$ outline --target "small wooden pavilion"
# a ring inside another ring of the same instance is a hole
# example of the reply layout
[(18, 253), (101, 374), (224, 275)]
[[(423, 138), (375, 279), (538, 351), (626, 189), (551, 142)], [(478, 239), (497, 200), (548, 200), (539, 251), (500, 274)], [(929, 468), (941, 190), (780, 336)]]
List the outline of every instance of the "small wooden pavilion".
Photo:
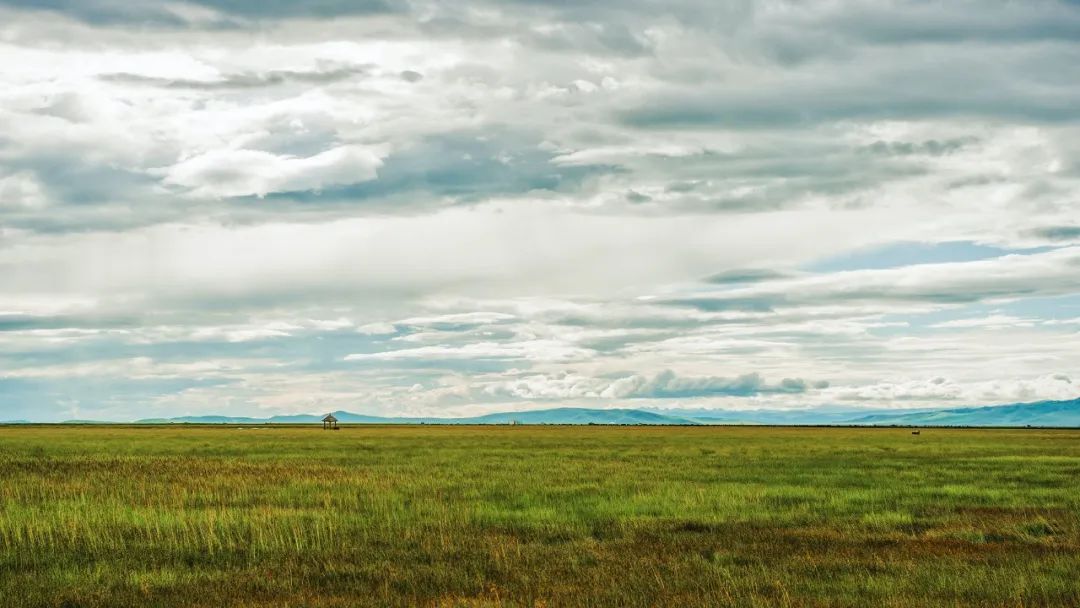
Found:
[(324, 430), (339, 430), (338, 423), (338, 419), (332, 414), (327, 414), (322, 420)]

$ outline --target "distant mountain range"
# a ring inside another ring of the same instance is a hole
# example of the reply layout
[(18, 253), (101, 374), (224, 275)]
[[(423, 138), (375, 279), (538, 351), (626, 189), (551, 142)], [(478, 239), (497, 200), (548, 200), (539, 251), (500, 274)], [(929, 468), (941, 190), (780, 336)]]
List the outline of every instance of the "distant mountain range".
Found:
[(854, 424), (879, 425), (958, 426), (1032, 426), (1055, 427), (1080, 427), (1080, 398), (1066, 401), (1044, 401), (1035, 403), (912, 412), (897, 412), (880, 414), (864, 415), (849, 421)]
[[(690, 419), (705, 424), (746, 425), (813, 425), (846, 424), (853, 419), (867, 414), (867, 409), (839, 408), (822, 407), (821, 408), (790, 410), (770, 410), (766, 409), (750, 410), (671, 409), (664, 410), (654, 409), (646, 410), (660, 414)], [(904, 410), (909, 413), (914, 410)]]
[[(1045, 401), (1021, 404), (945, 409), (881, 410), (870, 413), (865, 409), (827, 407), (801, 410), (731, 410), (675, 409), (665, 410), (561, 408), (515, 412), (506, 412), (459, 418), (419, 417), (382, 417), (338, 411), (333, 414), (341, 423), (362, 424), (496, 424), (589, 424), (612, 425), (841, 425), (874, 426), (1080, 427), (1080, 398), (1063, 401)], [(265, 418), (224, 416), (191, 416), (137, 420), (137, 424), (292, 424), (319, 423), (324, 415), (298, 414)], [(101, 421), (69, 420), (69, 424), (93, 424)], [(26, 420), (3, 422), (7, 424), (23, 424)]]
[[(742, 424), (747, 425), (849, 425), (872, 426), (1005, 426), (1080, 427), (1080, 398), (1066, 401), (1046, 401), (1023, 404), (945, 409), (889, 410), (868, 414), (866, 410), (823, 408), (803, 410), (748, 410), (744, 411), (689, 409), (655, 410), (562, 408), (516, 412), (495, 413), (481, 416), (458, 418), (436, 418), (381, 417), (338, 411), (333, 414), (341, 423), (394, 424), (528, 424), (684, 425)], [(257, 424), (270, 423), (318, 423), (323, 416), (302, 414), (264, 418), (213, 416), (198, 416), (140, 420), (139, 423)]]
[[(342, 411), (332, 413), (342, 423), (391, 424), (507, 424), (514, 422), (522, 424), (562, 424), (695, 425), (703, 422), (690, 418), (632, 409), (607, 409), (558, 408), (554, 409), (496, 413), (473, 417), (453, 418), (423, 417), (382, 417), (365, 415)], [(194, 416), (160, 419), (139, 419), (138, 423), (256, 424), (263, 423), (319, 423), (323, 416), (302, 414), (259, 418), (216, 416)]]

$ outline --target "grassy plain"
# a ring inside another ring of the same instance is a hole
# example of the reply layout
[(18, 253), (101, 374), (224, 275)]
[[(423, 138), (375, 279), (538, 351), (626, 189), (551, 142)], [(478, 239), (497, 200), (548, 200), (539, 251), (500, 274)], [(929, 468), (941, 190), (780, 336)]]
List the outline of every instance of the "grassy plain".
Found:
[(1080, 606), (1080, 431), (926, 429), (917, 438), (905, 429), (359, 426), (328, 433), (316, 427), (23, 427), (0, 427), (0, 605), (7, 607), (174, 606), (368, 606)]

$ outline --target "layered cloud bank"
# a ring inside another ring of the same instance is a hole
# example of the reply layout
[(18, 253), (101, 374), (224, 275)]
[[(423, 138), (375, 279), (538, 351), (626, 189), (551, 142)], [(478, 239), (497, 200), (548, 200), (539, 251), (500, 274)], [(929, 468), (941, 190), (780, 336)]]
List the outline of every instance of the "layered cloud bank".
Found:
[(258, 416), (343, 409), (390, 415), (464, 415), (559, 405), (718, 408), (988, 404), (1076, 397), (1080, 355), (1080, 82), (1070, 76), (1080, 56), (1080, 4), (1064, 0), (950, 2), (944, 5), (906, 0), (703, 2), (334, 2), (47, 2), (0, 0), (0, 295), (0, 419), (143, 418), (214, 412)]

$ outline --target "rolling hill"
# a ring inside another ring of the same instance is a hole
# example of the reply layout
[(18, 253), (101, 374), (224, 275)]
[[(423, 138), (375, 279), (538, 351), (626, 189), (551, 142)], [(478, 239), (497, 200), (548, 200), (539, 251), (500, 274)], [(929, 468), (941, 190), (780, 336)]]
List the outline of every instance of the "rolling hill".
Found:
[(737, 410), (720, 410), (679, 408), (675, 409), (649, 409), (648, 411), (669, 416), (691, 419), (706, 424), (741, 425), (814, 425), (847, 424), (851, 419), (867, 415), (867, 409), (819, 407), (820, 408), (783, 410), (769, 409)]
[(853, 424), (868, 425), (956, 426), (1035, 426), (1058, 427), (1080, 427), (1080, 398), (1066, 401), (1045, 401), (1033, 403), (911, 412), (886, 413), (858, 417), (848, 421)]
[(559, 408), (546, 410), (502, 413), (493, 414), (467, 419), (468, 423), (485, 424), (504, 424), (513, 421), (525, 424), (648, 424), (670, 425), (674, 424), (691, 425), (703, 424), (701, 421), (683, 417), (673, 416), (646, 411), (630, 409), (606, 409)]
[[(388, 424), (507, 424), (514, 422), (525, 424), (611, 424), (696, 425), (704, 422), (689, 418), (631, 409), (558, 408), (554, 409), (495, 413), (474, 417), (452, 418), (426, 417), (382, 417), (365, 415), (342, 411), (332, 413), (342, 423)], [(193, 424), (255, 424), (276, 423), (280, 424), (319, 423), (322, 415), (299, 414), (262, 418), (219, 416), (188, 416), (172, 418), (142, 419), (136, 423), (145, 424), (186, 423)]]
[[(341, 411), (333, 412), (340, 422), (358, 424), (505, 424), (513, 422), (527, 424), (685, 425), (741, 424), (774, 425), (941, 426), (1019, 427), (1028, 426), (1061, 427), (1080, 427), (1080, 399), (1063, 401), (1046, 401), (1022, 404), (944, 409), (888, 410), (871, 414), (854, 409), (825, 408), (801, 410), (748, 410), (744, 411), (689, 409), (656, 410), (565, 408), (495, 413), (473, 417), (453, 418), (425, 417), (381, 417)], [(188, 423), (193, 424), (290, 424), (319, 423), (322, 415), (298, 414), (264, 418), (221, 416), (192, 416), (138, 420), (144, 424)]]

